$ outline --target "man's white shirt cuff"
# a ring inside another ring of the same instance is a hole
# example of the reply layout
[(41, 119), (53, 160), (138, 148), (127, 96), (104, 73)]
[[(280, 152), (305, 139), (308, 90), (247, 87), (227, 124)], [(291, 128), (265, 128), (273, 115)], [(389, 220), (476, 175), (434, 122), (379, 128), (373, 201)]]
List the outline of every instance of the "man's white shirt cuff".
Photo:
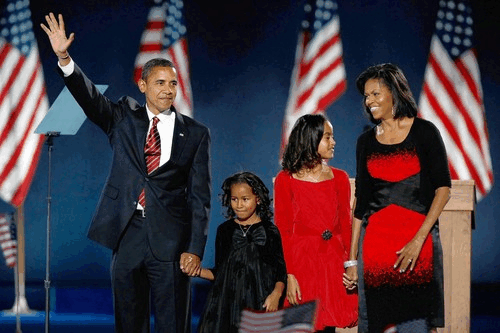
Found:
[(64, 77), (67, 77), (71, 75), (74, 71), (74, 64), (75, 64), (73, 60), (71, 58), (70, 61), (66, 66), (61, 66), (61, 65), (58, 60), (57, 64), (62, 71), (64, 75)]

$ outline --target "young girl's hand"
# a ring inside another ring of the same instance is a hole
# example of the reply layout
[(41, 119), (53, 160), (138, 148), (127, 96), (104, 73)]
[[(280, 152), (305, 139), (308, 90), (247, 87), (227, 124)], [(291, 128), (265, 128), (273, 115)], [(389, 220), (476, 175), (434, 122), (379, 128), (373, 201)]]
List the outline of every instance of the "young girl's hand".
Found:
[(298, 305), (300, 300), (302, 300), (300, 287), (298, 282), (293, 274), (288, 274), (287, 285), (287, 296), (288, 302), (292, 305)]
[(343, 275), (343, 283), (348, 290), (353, 290), (357, 287), (358, 281), (358, 277), (357, 268), (356, 266), (353, 266), (346, 268), (346, 272)]
[(189, 276), (193, 277), (195, 276), (199, 276), (201, 271), (201, 262), (200, 257), (194, 254), (188, 253), (187, 254), (186, 252), (181, 254), (180, 261), (180, 268), (182, 272)]
[(263, 306), (266, 310), (266, 312), (270, 312), (275, 311), (278, 309), (279, 301), (281, 294), (275, 291), (273, 291), (266, 299)]

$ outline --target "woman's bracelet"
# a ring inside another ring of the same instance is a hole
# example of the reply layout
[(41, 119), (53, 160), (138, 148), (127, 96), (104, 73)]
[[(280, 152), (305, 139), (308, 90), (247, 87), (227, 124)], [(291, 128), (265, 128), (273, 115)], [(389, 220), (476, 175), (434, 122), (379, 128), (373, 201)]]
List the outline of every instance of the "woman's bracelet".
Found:
[(348, 260), (350, 261), (345, 261), (344, 264), (344, 268), (352, 267), (353, 266), (357, 266), (357, 260)]

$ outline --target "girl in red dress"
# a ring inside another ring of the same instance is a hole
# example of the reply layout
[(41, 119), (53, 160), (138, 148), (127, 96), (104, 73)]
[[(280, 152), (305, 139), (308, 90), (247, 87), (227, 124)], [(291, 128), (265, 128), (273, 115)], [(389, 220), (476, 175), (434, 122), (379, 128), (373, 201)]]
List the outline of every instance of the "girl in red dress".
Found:
[(357, 323), (357, 294), (351, 290), (346, 290), (343, 284), (344, 263), (347, 259), (350, 247), (351, 231), (350, 187), (346, 171), (327, 166), (326, 160), (331, 159), (334, 153), (335, 142), (331, 123), (322, 115), (305, 115), (299, 119), (292, 130), (288, 144), (283, 155), (282, 170), (277, 176), (275, 182), (275, 222), (281, 233), (286, 264), (288, 273), (287, 284), (287, 304), (295, 305), (312, 300), (319, 301), (315, 325), (317, 332), (334, 332), (336, 327), (354, 327)]

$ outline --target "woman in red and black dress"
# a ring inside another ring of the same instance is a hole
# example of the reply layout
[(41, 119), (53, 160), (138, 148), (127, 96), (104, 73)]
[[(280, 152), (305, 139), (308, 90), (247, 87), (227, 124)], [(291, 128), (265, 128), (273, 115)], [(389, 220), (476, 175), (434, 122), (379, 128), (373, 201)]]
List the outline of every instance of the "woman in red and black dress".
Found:
[(431, 122), (416, 117), (417, 108), (405, 76), (397, 66), (390, 64), (383, 64), (369, 67), (356, 80), (357, 88), (364, 97), (364, 107), (375, 126), (358, 137), (357, 152), (356, 198), (350, 256), (344, 280), (347, 289), (359, 288), (359, 332), (383, 332), (394, 325), (404, 331), (420, 332), (435, 331), (435, 327), (444, 327), (443, 271), (441, 247), (437, 220), (449, 198), (451, 184), (445, 148), (438, 130)]
[(275, 222), (282, 236), (284, 254), (288, 273), (287, 286), (287, 304), (296, 305), (312, 300), (318, 300), (315, 328), (317, 332), (335, 332), (335, 327), (354, 327), (357, 322), (357, 296), (355, 291), (346, 290), (343, 285), (342, 278), (344, 272), (344, 263), (347, 259), (350, 250), (351, 230), (350, 185), (348, 176), (345, 171), (328, 166), (326, 161), (333, 158), (335, 145), (331, 123), (323, 115), (306, 115), (299, 118), (293, 128), (283, 156), (283, 170), (276, 176), (274, 189), (275, 211)]

